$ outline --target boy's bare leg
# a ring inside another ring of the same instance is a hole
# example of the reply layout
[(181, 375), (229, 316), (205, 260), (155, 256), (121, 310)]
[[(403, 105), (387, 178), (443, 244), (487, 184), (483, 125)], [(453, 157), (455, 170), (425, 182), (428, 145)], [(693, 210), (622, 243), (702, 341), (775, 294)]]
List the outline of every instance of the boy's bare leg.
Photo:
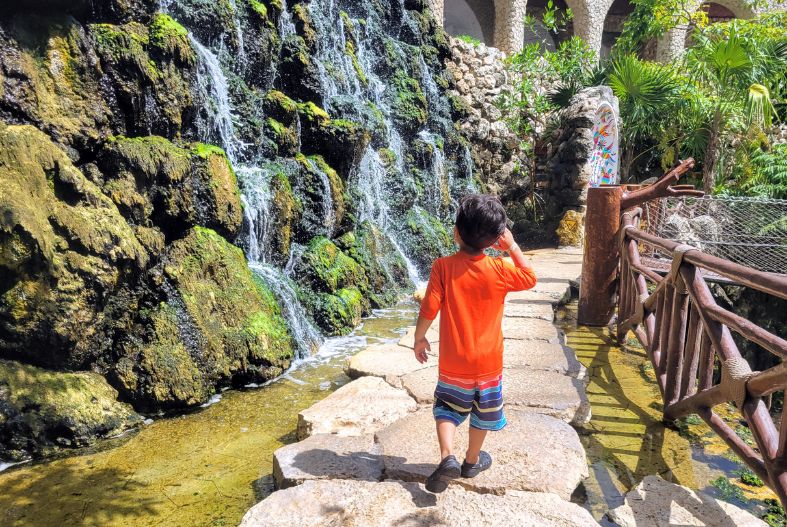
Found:
[(453, 422), (445, 420), (437, 420), (436, 424), (438, 439), (441, 455), (441, 460), (446, 458), (448, 456), (453, 454), (453, 445), (456, 428), (456, 426)]
[(469, 429), (469, 442), (465, 460), (468, 464), (474, 464), (478, 462), (481, 449), (488, 431), (477, 428), (471, 427)]

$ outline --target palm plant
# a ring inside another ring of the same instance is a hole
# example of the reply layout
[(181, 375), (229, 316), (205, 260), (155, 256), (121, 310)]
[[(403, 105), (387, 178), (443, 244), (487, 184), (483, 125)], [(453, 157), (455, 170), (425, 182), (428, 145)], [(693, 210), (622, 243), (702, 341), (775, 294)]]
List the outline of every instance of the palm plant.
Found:
[(626, 125), (621, 130), (621, 172), (628, 176), (635, 157), (636, 148), (647, 138), (662, 137), (668, 132), (671, 123), (663, 117), (674, 111), (680, 104), (680, 92), (675, 71), (669, 66), (643, 61), (632, 55), (626, 55), (615, 58), (611, 64), (609, 74), (609, 84), (619, 100), (620, 111)]
[[(754, 126), (762, 128), (771, 126), (774, 110), (768, 85), (774, 72), (785, 72), (785, 60), (784, 49), (781, 45), (761, 46), (752, 35), (739, 34), (735, 22), (731, 22), (727, 33), (697, 31), (694, 37), (694, 43), (685, 56), (684, 67), (689, 71), (693, 81), (711, 102), (712, 110), (707, 126), (707, 145), (703, 158), (703, 189), (709, 193), (715, 188), (717, 165), (719, 160), (722, 134), (742, 124), (744, 131)], [(745, 117), (741, 123), (740, 116)]]

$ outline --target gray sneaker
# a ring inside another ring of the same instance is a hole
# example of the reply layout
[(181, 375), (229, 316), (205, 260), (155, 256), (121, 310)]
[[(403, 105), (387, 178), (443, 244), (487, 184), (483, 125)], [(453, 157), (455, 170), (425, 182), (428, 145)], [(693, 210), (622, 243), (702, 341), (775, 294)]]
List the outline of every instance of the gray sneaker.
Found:
[(478, 463), (471, 464), (466, 461), (461, 465), (461, 476), (464, 478), (472, 478), (478, 475), (479, 473), (488, 469), (492, 466), (492, 458), (490, 454), (485, 451), (480, 451)]
[(461, 468), (454, 455), (449, 455), (441, 461), (436, 470), (428, 477), (425, 485), (427, 490), (434, 493), (440, 493), (445, 491), (450, 481), (459, 477), (461, 472)]

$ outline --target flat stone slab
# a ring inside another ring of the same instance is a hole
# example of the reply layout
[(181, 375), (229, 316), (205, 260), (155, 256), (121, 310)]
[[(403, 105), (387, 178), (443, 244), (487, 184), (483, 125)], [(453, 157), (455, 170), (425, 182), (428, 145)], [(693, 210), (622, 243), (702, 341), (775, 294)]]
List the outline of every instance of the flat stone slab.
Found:
[(458, 487), (452, 487), (438, 495), (429, 493), (420, 484), (397, 481), (375, 482), (344, 480), (309, 481), (299, 486), (276, 492), (250, 509), (243, 518), (240, 527), (389, 527), (443, 526), (466, 527), (501, 525), (513, 525), (525, 527), (589, 527), (598, 525), (588, 511), (578, 505), (563, 500), (553, 494), (513, 491), (503, 496), (470, 492)]
[(714, 498), (708, 495), (668, 482), (657, 476), (648, 476), (626, 495), (624, 504), (606, 513), (620, 527), (706, 526), (721, 527), (767, 527), (766, 523), (734, 505)]
[[(451, 485), (461, 485), (471, 490), (484, 493), (503, 494), (510, 490), (517, 490), (554, 493), (567, 500), (581, 481), (588, 475), (585, 453), (576, 431), (563, 421), (533, 412), (509, 408), (507, 412), (508, 424), (502, 431), (489, 433), (483, 448), (493, 456), (493, 467), (472, 479), (457, 478)], [(434, 420), (431, 410), (427, 408), (411, 414), (376, 433), (375, 440), (380, 445), (387, 478), (423, 482), (434, 469), (439, 458)], [(455, 447), (458, 459), (462, 460), (467, 446), (467, 423), (457, 431)]]
[(537, 318), (549, 321), (553, 321), (554, 317), (554, 302), (550, 300), (541, 300), (533, 301), (512, 299), (507, 301), (504, 306), (504, 316), (515, 318)]
[[(427, 339), (433, 347), (440, 341), (439, 326), (436, 320), (429, 329), (426, 334)], [(415, 327), (410, 327), (405, 334), (398, 342), (399, 345), (411, 349), (414, 347), (414, 341)]]
[(437, 355), (438, 347), (435, 343), (432, 347), (432, 353), (428, 355), (428, 361), (422, 365), (416, 360), (413, 350), (396, 344), (381, 344), (366, 348), (351, 358), (346, 369), (347, 375), (352, 378), (361, 378), (367, 376), (379, 377), (385, 379), (391, 384), (400, 387), (399, 377), (418, 370), (437, 365)]
[(540, 340), (552, 343), (560, 343), (558, 330), (551, 321), (532, 318), (509, 318), (507, 317), (503, 319), (502, 326), (503, 334), (506, 339), (523, 340)]
[[(505, 369), (503, 375), (503, 397), (507, 413), (511, 408), (523, 408), (559, 419), (568, 423), (581, 427), (589, 422), (591, 412), (590, 405), (585, 393), (585, 382), (553, 371), (535, 370)], [(417, 371), (402, 377), (402, 387), (420, 404), (430, 404), (434, 402), (434, 392), (438, 376), (437, 366)]]
[(331, 434), (317, 434), (309, 437), (302, 441), (279, 448), (273, 455), (273, 475), (278, 489), (288, 488), (310, 480), (333, 479), (357, 479), (369, 481), (380, 481), (383, 475), (383, 463), (372, 434), (344, 437)]
[(355, 436), (372, 433), (403, 417), (417, 408), (416, 402), (403, 390), (395, 388), (379, 377), (362, 377), (343, 386), (324, 399), (298, 414), (297, 436), (300, 440), (315, 434), (335, 434), (343, 436)]
[(585, 368), (577, 359), (574, 350), (565, 345), (541, 341), (514, 340), (504, 339), (504, 366), (511, 368), (518, 368), (553, 371), (581, 379), (585, 377), (586, 372)]

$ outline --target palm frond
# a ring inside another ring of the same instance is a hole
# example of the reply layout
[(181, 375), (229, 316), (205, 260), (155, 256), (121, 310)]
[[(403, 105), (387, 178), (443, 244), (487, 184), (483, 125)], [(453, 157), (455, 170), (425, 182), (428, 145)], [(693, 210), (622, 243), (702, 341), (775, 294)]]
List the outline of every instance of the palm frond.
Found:
[(755, 124), (766, 128), (771, 126), (772, 122), (772, 118), (775, 112), (774, 106), (768, 88), (760, 84), (752, 84), (749, 88), (745, 108), (746, 117), (749, 125)]

